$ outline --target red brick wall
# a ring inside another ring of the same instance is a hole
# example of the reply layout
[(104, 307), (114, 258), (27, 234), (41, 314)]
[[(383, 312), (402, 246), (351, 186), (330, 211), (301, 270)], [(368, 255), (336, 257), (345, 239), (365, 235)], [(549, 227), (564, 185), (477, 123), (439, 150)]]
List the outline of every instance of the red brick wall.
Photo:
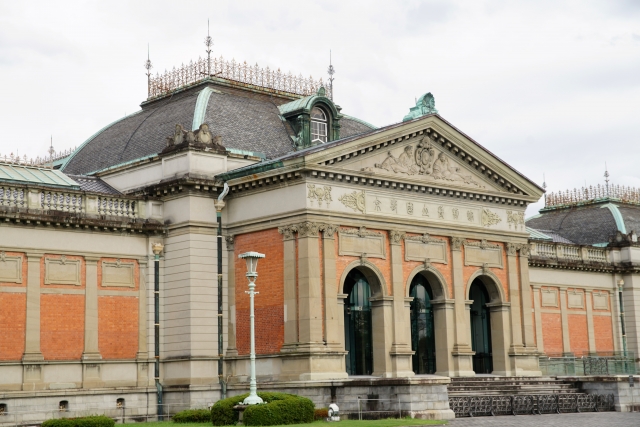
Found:
[(98, 324), (98, 343), (100, 353), (104, 359), (130, 359), (135, 358), (138, 350), (138, 326), (139, 306), (137, 297), (113, 296), (100, 296), (98, 299), (98, 313), (99, 317)]
[[(0, 360), (20, 360), (23, 356), (25, 344), (26, 322), (26, 294), (22, 293), (0, 293)], [(15, 252), (5, 252), (6, 256), (22, 256), (22, 283), (6, 283), (0, 282), (0, 287), (12, 287), (25, 288), (27, 283), (28, 267), (26, 254)]]
[(0, 360), (20, 360), (23, 356), (25, 345), (26, 317), (26, 294), (8, 293), (0, 293)]
[(550, 354), (561, 354), (563, 351), (561, 313), (542, 313), (541, 316), (543, 340), (545, 353)]
[[(380, 271), (386, 283), (386, 293), (391, 296), (393, 291), (392, 286), (390, 270), (390, 263), (391, 253), (388, 233), (384, 230), (376, 230), (372, 229), (368, 231), (376, 231), (385, 235), (386, 255), (386, 259), (374, 258), (367, 258), (367, 260), (376, 266)], [(338, 237), (335, 241), (336, 249), (336, 279), (338, 283), (338, 293), (344, 293), (343, 285), (340, 281), (343, 274), (348, 264), (361, 258), (354, 256), (340, 256), (338, 249)], [(372, 287), (372, 293), (375, 291)]]
[(283, 240), (277, 229), (271, 229), (239, 235), (234, 238), (236, 294), (236, 335), (238, 354), (248, 354), (250, 350), (250, 308), (249, 295), (244, 292), (248, 290), (246, 275), (246, 266), (245, 261), (237, 258), (239, 254), (249, 251), (264, 253), (266, 257), (258, 262), (258, 277), (256, 283), (256, 290), (261, 293), (255, 296), (255, 306), (256, 354), (271, 354), (279, 352), (284, 341), (284, 245)]
[(588, 342), (587, 317), (583, 314), (568, 314), (568, 321), (570, 341), (571, 352), (578, 356), (588, 353), (589, 349)]
[(84, 295), (68, 295), (42, 294), (40, 298), (41, 306), (40, 324), (41, 332), (41, 352), (46, 360), (73, 360), (80, 359), (84, 346), (84, 333), (85, 299)]
[(595, 337), (596, 351), (600, 352), (601, 351), (614, 351), (613, 341), (613, 337), (612, 324), (611, 317), (607, 316), (602, 316), (594, 315), (593, 318), (594, 331)]
[[(439, 236), (432, 236), (432, 237), (441, 239), (445, 241), (448, 260), (448, 264), (443, 264), (432, 262), (432, 266), (438, 270), (442, 274), (445, 279), (446, 283), (443, 284), (447, 293), (446, 298), (453, 298), (452, 269), (451, 256), (451, 252), (448, 238)], [(418, 266), (424, 266), (424, 262), (412, 261), (405, 261), (405, 244), (403, 239), (402, 244), (403, 275), (404, 291), (406, 296), (408, 291), (406, 288), (408, 279), (411, 272)], [(416, 236), (420, 236), (417, 234), (412, 234), (408, 233), (409, 236), (415, 235)]]

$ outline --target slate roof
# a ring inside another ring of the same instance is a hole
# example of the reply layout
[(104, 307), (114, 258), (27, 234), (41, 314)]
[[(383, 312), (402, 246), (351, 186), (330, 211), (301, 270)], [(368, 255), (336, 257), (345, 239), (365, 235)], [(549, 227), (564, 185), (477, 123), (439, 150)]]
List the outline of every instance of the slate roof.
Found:
[(69, 177), (79, 184), (81, 190), (91, 192), (98, 193), (119, 195), (121, 193), (99, 178), (91, 176), (87, 176), (69, 175)]
[[(526, 226), (553, 237), (554, 241), (584, 245), (590, 245), (606, 243), (620, 231), (626, 234), (632, 231), (640, 232), (640, 206), (620, 203), (614, 200), (607, 200), (602, 203), (595, 203), (590, 205), (569, 207), (544, 211), (535, 217), (526, 220)], [(620, 214), (619, 221), (616, 221), (617, 210)]]
[[(200, 85), (175, 95), (142, 105), (142, 110), (115, 122), (101, 130), (87, 140), (71, 157), (62, 168), (66, 174), (85, 175), (117, 165), (154, 155), (163, 150), (166, 145), (167, 138), (173, 134), (174, 126), (178, 123), (191, 130), (198, 95), (207, 85)], [(232, 88), (228, 88), (209, 84), (214, 91), (210, 94), (203, 120), (208, 124), (213, 134), (222, 136), (221, 144), (226, 147), (264, 154), (267, 159), (275, 158), (295, 150), (291, 137), (293, 131), (288, 123), (280, 116), (278, 105), (288, 101), (283, 99)], [(341, 137), (349, 137), (370, 130), (370, 127), (356, 119), (344, 117), (341, 121)]]

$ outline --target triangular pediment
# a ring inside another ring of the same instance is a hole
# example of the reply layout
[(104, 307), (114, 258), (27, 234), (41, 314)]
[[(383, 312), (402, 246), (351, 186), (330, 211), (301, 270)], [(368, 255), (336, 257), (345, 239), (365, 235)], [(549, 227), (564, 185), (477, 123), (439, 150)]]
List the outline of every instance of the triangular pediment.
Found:
[(538, 200), (544, 190), (435, 114), (421, 119), (391, 126), (378, 132), (371, 133), (305, 156), (306, 165), (315, 164), (328, 170), (366, 176), (372, 178), (393, 180), (424, 185), (444, 187), (482, 193), (504, 193), (511, 196), (519, 195), (531, 200)]

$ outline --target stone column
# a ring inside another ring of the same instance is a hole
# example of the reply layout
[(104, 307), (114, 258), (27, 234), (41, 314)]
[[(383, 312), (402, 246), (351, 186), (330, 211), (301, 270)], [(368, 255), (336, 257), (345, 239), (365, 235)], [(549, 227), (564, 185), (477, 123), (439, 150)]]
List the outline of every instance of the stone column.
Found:
[(530, 351), (536, 349), (536, 345), (534, 335), (531, 288), (529, 278), (529, 260), (530, 250), (528, 244), (521, 244), (519, 250), (520, 276), (522, 309), (523, 329), (523, 343)]
[(533, 293), (534, 309), (536, 328), (537, 348), (540, 353), (544, 353), (544, 346), (542, 326), (540, 295), (540, 286), (533, 286)]
[(320, 272), (319, 244), (318, 240), (319, 224), (311, 222), (305, 222), (298, 225), (298, 300), (299, 342), (298, 349), (311, 351), (324, 349), (322, 329), (323, 315), (320, 302), (322, 297), (321, 293)]
[(338, 301), (338, 286), (336, 274), (336, 265), (335, 234), (338, 228), (338, 225), (324, 224), (323, 229), (323, 267), (324, 289), (324, 327), (327, 349), (333, 351), (344, 351), (344, 344), (342, 344), (343, 327), (341, 329), (339, 319), (344, 316), (342, 306)]
[(38, 252), (29, 252), (27, 255), (28, 268), (26, 298), (26, 325), (24, 361), (40, 361), (44, 360), (40, 350), (40, 315), (41, 259), (44, 253)]
[(567, 298), (567, 289), (559, 289), (560, 297), (561, 319), (562, 328), (563, 346), (563, 355), (572, 355), (570, 342), (569, 327), (568, 321)]
[(403, 274), (402, 241), (405, 234), (392, 229), (389, 233), (391, 248), (391, 284), (393, 291), (393, 339), (390, 353), (392, 366), (392, 375), (398, 377), (406, 377), (415, 375), (412, 369), (412, 351), (410, 341), (410, 332), (411, 328), (410, 317), (410, 309), (405, 297)]
[[(510, 357), (510, 351), (514, 348), (509, 348), (508, 344), (509, 330), (514, 328), (510, 324), (512, 317), (509, 313), (514, 310), (510, 307), (510, 303), (506, 302), (487, 303), (490, 313), (491, 342), (492, 350), (493, 368), (492, 375), (509, 376), (513, 373), (509, 359)], [(517, 361), (513, 369), (514, 371), (517, 364)]]
[(520, 284), (518, 276), (517, 253), (519, 245), (512, 243), (507, 243), (507, 256), (508, 274), (509, 296), (511, 307), (510, 311), (511, 333), (511, 344), (510, 352), (513, 354), (520, 353), (523, 348), (521, 314), (522, 312), (520, 303), (521, 299)]
[(296, 272), (296, 242), (295, 238), (296, 226), (279, 227), (279, 233), (283, 235), (284, 279), (284, 343), (282, 347), (282, 351), (295, 351), (298, 343), (298, 331), (297, 294), (296, 285), (297, 281)]
[(462, 247), (465, 239), (457, 237), (451, 237), (451, 256), (453, 272), (454, 303), (455, 321), (455, 341), (452, 354), (454, 357), (454, 376), (474, 376), (472, 357), (476, 353), (472, 352), (470, 334), (470, 319), (465, 292), (465, 287), (463, 270)]
[(595, 353), (596, 351), (595, 335), (593, 317), (593, 307), (592, 290), (588, 289), (589, 290), (585, 290), (585, 296), (587, 320), (588, 342), (589, 353)]
[(453, 351), (455, 339), (455, 330), (454, 326), (455, 312), (454, 299), (431, 300), (431, 302), (434, 312), (435, 343), (436, 361), (436, 375), (451, 376), (455, 375), (453, 356)]
[(228, 260), (227, 267), (228, 303), (228, 320), (227, 324), (228, 334), (228, 343), (226, 355), (232, 357), (238, 355), (236, 344), (236, 298), (235, 267), (236, 259), (234, 249), (234, 235), (227, 235), (225, 239)]
[(84, 343), (84, 350), (82, 356), (82, 360), (100, 360), (101, 356), (98, 345), (98, 267), (99, 257), (85, 257), (86, 275), (85, 298), (85, 320)]
[(138, 361), (137, 372), (137, 387), (143, 387), (149, 383), (148, 366), (148, 355), (147, 312), (147, 300), (148, 282), (147, 278), (148, 266), (148, 260), (147, 257), (138, 259), (139, 279), (139, 289), (138, 296), (139, 300), (138, 335), (138, 351), (136, 356)]
[(373, 367), (373, 371), (372, 375), (387, 378), (394, 376), (391, 359), (391, 352), (393, 337), (393, 327), (390, 326), (393, 320), (393, 297), (389, 296), (382, 296), (375, 298), (371, 298), (372, 323)]

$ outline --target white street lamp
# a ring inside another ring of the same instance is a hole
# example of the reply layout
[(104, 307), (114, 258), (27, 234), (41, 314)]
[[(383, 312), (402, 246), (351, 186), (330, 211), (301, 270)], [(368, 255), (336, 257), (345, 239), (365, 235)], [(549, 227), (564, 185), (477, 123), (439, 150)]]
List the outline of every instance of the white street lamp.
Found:
[(248, 405), (260, 404), (264, 402), (257, 394), (257, 389), (255, 363), (255, 342), (254, 313), (254, 295), (259, 293), (255, 291), (255, 283), (257, 276), (257, 264), (259, 259), (265, 257), (265, 255), (257, 252), (247, 252), (239, 255), (239, 258), (246, 260), (247, 270), (246, 276), (249, 280), (249, 291), (244, 291), (250, 295), (250, 353), (250, 393), (248, 397), (244, 399), (243, 404)]

